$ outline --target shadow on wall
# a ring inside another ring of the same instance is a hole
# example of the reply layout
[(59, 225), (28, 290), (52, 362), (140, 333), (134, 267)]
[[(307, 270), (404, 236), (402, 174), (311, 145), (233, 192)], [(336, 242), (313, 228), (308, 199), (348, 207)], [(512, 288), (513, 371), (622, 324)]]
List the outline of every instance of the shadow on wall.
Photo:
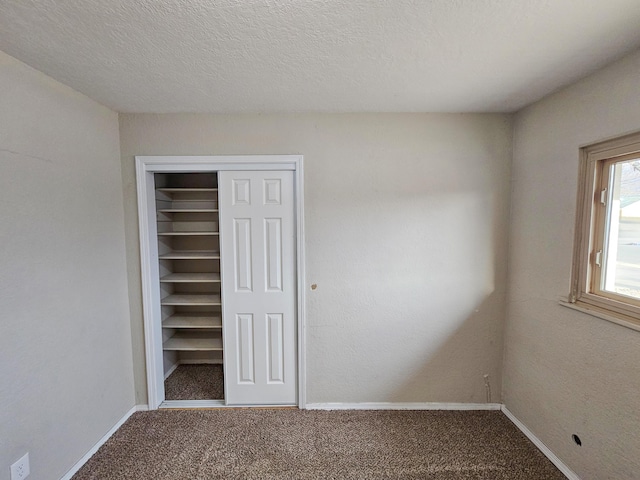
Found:
[(494, 291), (485, 298), (469, 315), (434, 351), (427, 353), (418, 366), (408, 374), (406, 379), (387, 401), (392, 402), (422, 402), (485, 403), (500, 403), (501, 386), (500, 379), (501, 375), (500, 371), (502, 352), (502, 318), (496, 318), (495, 312), (500, 312), (504, 303), (504, 294)]
[[(492, 193), (466, 192), (446, 195), (426, 195), (407, 198), (380, 199), (368, 209), (353, 201), (326, 221), (326, 230), (333, 233), (315, 246), (328, 265), (335, 265), (319, 283), (320, 287), (308, 296), (308, 344), (310, 363), (309, 397), (314, 402), (486, 402), (485, 374), (493, 384), (492, 401), (499, 401), (504, 307), (504, 265), (500, 263), (498, 253), (504, 250), (504, 237), (496, 234), (496, 198)], [(358, 228), (351, 227), (354, 217), (359, 219)]]

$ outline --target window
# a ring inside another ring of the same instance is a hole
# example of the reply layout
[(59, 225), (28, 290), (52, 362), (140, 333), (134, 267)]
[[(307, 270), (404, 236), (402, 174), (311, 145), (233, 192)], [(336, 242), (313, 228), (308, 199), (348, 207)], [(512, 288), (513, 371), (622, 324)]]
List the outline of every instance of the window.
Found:
[(581, 307), (622, 321), (640, 328), (640, 133), (581, 148), (576, 235), (573, 266), (572, 287), (569, 302)]

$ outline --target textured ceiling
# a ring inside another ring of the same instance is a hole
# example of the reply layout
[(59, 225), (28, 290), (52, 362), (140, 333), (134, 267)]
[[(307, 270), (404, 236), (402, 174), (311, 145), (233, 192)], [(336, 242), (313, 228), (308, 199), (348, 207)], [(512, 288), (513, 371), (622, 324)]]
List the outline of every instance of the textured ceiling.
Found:
[(420, 112), (513, 111), (575, 80), (640, 46), (640, 1), (634, 0), (160, 0), (0, 0), (0, 49), (119, 112), (214, 112), (387, 111)]

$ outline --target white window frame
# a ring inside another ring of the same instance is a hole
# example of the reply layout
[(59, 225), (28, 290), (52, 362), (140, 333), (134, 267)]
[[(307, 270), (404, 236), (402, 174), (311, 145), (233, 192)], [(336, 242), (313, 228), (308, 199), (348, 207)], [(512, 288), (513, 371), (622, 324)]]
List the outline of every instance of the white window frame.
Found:
[(634, 157), (640, 157), (640, 132), (580, 148), (579, 176), (574, 247), (572, 268), (571, 289), (566, 306), (578, 309), (636, 330), (640, 330), (640, 302), (622, 295), (600, 291), (599, 287), (594, 287), (602, 272), (596, 270), (595, 252), (598, 248), (599, 235), (605, 228), (597, 206), (600, 196), (601, 180), (599, 176), (605, 162), (620, 161)]

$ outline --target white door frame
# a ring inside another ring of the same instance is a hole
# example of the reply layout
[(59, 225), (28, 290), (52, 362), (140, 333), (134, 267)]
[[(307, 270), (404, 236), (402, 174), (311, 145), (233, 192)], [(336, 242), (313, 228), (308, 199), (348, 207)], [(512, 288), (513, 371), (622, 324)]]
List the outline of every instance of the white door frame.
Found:
[(234, 155), (232, 156), (135, 156), (136, 168), (143, 310), (147, 387), (149, 409), (157, 409), (164, 399), (162, 393), (164, 389), (163, 382), (162, 332), (160, 320), (160, 292), (158, 282), (151, 279), (158, 279), (158, 252), (156, 236), (154, 173), (169, 173), (212, 172), (224, 170), (294, 170), (296, 236), (297, 318), (297, 362), (298, 372), (297, 403), (300, 409), (306, 406), (306, 352), (305, 307), (304, 214), (304, 180), (302, 155)]

